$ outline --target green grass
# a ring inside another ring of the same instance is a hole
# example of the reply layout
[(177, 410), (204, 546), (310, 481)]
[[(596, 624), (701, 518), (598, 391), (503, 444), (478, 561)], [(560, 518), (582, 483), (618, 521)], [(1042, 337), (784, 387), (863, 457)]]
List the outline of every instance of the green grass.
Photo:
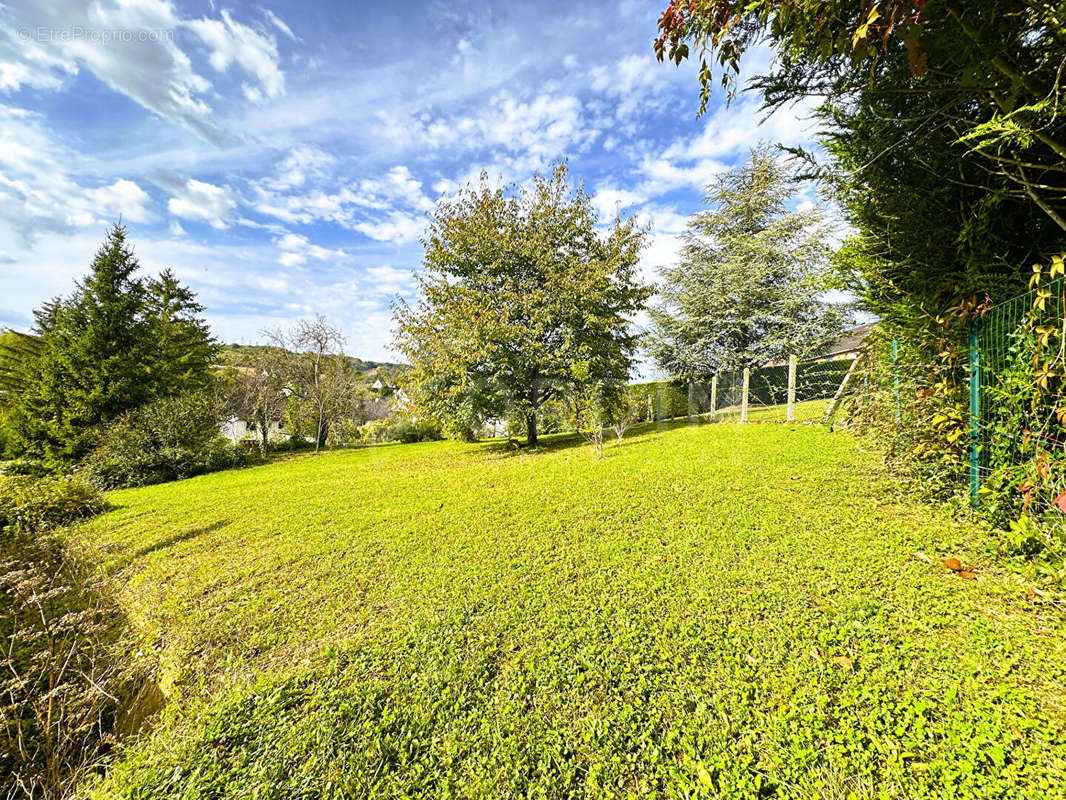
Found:
[(983, 534), (898, 497), (858, 441), (815, 425), (721, 425), (661, 427), (609, 445), (601, 462), (586, 448), (558, 439), (536, 453), (510, 454), (496, 445), (428, 444), (345, 451), (110, 495), (119, 509), (79, 529), (109, 547), (115, 566), (132, 574), (123, 600), (161, 660), (160, 684), (171, 700), (156, 730), (129, 745), (95, 793), (99, 797), (177, 798), (448, 797), (1066, 797), (1066, 628), (1055, 609), (1030, 604), (1020, 580), (986, 565), (970, 583), (929, 562), (951, 553), (973, 561)]

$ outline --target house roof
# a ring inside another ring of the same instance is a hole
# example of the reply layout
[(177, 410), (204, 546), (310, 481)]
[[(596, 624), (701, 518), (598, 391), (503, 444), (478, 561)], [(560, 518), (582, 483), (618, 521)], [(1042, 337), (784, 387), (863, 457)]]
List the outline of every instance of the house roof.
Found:
[(873, 322), (857, 326), (847, 331), (830, 346), (826, 354), (827, 356), (831, 356), (856, 351), (877, 323)]

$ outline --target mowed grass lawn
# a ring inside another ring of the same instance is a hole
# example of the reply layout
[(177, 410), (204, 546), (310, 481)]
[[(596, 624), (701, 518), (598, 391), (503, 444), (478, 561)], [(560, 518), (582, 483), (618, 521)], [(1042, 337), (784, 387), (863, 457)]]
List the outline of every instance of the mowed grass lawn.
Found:
[(977, 562), (989, 536), (897, 495), (857, 439), (816, 426), (718, 424), (639, 431), (594, 460), (588, 447), (561, 440), (530, 454), (487, 444), (439, 443), (342, 451), (111, 495), (118, 509), (80, 528), (131, 576), (122, 600), (161, 662), (160, 684), (170, 701), (156, 729), (128, 745), (109, 776), (91, 790), (99, 797), (177, 798), (458, 797), (1066, 797), (1066, 629), (1055, 607), (1031, 603), (1024, 583), (988, 563), (968, 582), (937, 565), (946, 554)]

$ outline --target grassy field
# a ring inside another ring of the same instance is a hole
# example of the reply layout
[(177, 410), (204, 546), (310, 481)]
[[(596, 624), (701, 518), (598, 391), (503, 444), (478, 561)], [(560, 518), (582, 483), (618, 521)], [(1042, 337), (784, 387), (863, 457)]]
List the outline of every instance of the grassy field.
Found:
[(123, 600), (161, 662), (160, 685), (170, 702), (154, 731), (129, 745), (107, 779), (91, 789), (97, 797), (177, 798), (448, 797), (1066, 797), (1066, 629), (1057, 610), (1027, 600), (1027, 586), (989, 563), (969, 582), (936, 565), (945, 554), (980, 561), (989, 536), (901, 499), (879, 473), (877, 457), (847, 435), (812, 426), (719, 424), (647, 430), (607, 447), (603, 461), (566, 439), (517, 455), (493, 444), (436, 443), (338, 452), (113, 494), (117, 510), (81, 527), (130, 578)]

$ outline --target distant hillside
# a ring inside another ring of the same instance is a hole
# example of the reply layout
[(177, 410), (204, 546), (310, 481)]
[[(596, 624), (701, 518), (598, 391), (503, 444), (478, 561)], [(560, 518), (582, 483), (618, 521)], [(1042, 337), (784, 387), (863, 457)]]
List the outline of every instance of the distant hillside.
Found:
[[(246, 366), (252, 363), (254, 354), (258, 351), (271, 350), (277, 349), (267, 345), (254, 345), (226, 344), (221, 347), (218, 358), (218, 363), (227, 366)], [(344, 356), (352, 368), (361, 373), (379, 373), (386, 376), (392, 376), (408, 370), (408, 365), (390, 362), (381, 362), (364, 360), (353, 356)]]

